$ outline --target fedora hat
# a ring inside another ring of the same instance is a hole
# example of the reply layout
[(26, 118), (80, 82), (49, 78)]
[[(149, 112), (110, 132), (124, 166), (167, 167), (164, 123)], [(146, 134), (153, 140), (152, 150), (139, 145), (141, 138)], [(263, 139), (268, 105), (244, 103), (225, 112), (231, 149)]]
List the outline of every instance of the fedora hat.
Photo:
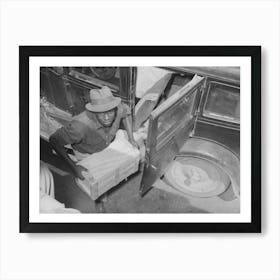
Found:
[(105, 112), (110, 110), (118, 106), (121, 102), (121, 98), (113, 96), (113, 95), (110, 89), (106, 86), (105, 86), (100, 89), (91, 89), (90, 92), (90, 103), (85, 104), (86, 109), (93, 112)]

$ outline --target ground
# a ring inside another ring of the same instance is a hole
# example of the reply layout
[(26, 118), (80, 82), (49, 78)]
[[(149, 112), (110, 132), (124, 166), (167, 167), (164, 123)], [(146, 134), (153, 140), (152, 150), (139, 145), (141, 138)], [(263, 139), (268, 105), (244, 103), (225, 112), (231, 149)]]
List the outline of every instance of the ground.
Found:
[(100, 202), (95, 202), (76, 185), (74, 178), (71, 174), (66, 174), (63, 176), (54, 173), (55, 187), (55, 195), (56, 199), (65, 204), (66, 207), (76, 208), (83, 213), (94, 213), (98, 212), (113, 213), (202, 213), (207, 211), (192, 206), (187, 200), (186, 198), (178, 195), (155, 188), (152, 188), (143, 198), (139, 194), (139, 189), (141, 178), (141, 173), (134, 174), (128, 180), (121, 183), (109, 192), (107, 196)]

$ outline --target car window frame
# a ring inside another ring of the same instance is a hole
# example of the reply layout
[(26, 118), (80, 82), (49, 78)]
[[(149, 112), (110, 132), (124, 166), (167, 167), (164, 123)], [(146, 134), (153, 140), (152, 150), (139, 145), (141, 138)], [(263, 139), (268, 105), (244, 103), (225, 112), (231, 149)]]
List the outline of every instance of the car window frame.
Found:
[(212, 84), (216, 84), (225, 86), (231, 88), (239, 89), (240, 92), (240, 86), (229, 84), (223, 82), (212, 80), (210, 82), (209, 80), (207, 87), (206, 94), (203, 106), (201, 113), (201, 116), (207, 118), (219, 121), (240, 125), (240, 119), (238, 120), (233, 118), (227, 117), (223, 117), (219, 115), (215, 115), (205, 114), (206, 109), (205, 109), (207, 104), (211, 88)]

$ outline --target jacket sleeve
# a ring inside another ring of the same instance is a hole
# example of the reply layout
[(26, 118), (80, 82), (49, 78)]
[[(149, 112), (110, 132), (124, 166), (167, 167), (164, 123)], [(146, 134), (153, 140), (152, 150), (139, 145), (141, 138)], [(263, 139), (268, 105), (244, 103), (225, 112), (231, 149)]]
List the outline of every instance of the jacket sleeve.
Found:
[(81, 142), (84, 136), (85, 132), (85, 127), (83, 123), (79, 122), (74, 120), (75, 121), (72, 121), (67, 125), (57, 130), (51, 137), (55, 138), (59, 143), (62, 146), (64, 146), (68, 144), (77, 144)]

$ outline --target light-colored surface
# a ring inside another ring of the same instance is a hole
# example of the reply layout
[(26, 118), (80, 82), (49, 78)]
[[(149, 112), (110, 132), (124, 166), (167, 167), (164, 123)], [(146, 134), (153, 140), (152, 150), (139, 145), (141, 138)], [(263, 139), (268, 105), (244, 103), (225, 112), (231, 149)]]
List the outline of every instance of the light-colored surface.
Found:
[[(180, 153), (191, 154), (198, 157), (207, 159), (214, 163), (226, 173), (230, 179), (233, 191), (235, 196), (239, 198), (240, 192), (240, 183), (242, 180), (242, 176), (240, 177), (240, 172), (242, 171), (244, 175), (244, 169), (242, 169), (242, 166), (246, 166), (241, 160), (241, 168), (240, 165), (240, 159), (233, 153), (229, 150), (222, 146), (217, 143), (203, 139), (196, 138), (192, 138), (185, 142), (183, 146), (180, 150)], [(244, 144), (241, 144), (241, 153), (244, 160)], [(242, 195), (244, 200), (244, 188)], [(250, 174), (250, 169), (246, 171)], [(241, 143), (243, 137), (245, 136), (241, 136)], [(249, 146), (246, 150), (248, 153)], [(248, 164), (250, 165), (250, 161)]]
[(164, 69), (162, 69), (154, 67), (137, 67), (137, 72), (136, 91), (136, 97), (140, 98), (144, 96), (147, 91), (158, 81), (165, 75), (171, 72)]
[[(279, 87), (279, 30), (279, 1), (175, 1), (135, 2), (129, 1), (114, 3), (107, 1), (93, 3), (92, 1), (83, 2), (63, 1), (55, 5), (54, 1), (43, 2), (21, 1), (1, 2), (1, 65), (1, 111), (1, 153), (0, 199), (1, 223), (0, 278), (4, 280), (27, 279), (158, 279), (247, 279), (280, 280), (279, 262), (279, 233), (280, 213), (279, 188), (280, 184), (279, 129)], [(18, 212), (18, 112), (11, 113), (10, 106), (18, 107), (18, 81), (17, 77), (18, 57), (18, 45), (29, 45), (93, 45), (97, 44), (178, 45), (248, 45), (261, 44), (264, 50), (262, 62), (263, 68), (263, 98), (262, 102), (263, 132), (263, 190), (262, 194), (264, 234), (156, 234), (120, 234), (116, 235), (94, 234), (18, 234)], [(61, 30), (57, 25), (61, 22), (67, 22), (72, 27)], [(122, 28), (129, 31), (129, 35), (119, 31)], [(104, 15), (111, 19), (104, 23)], [(206, 26), (212, 32), (205, 32)], [(113, 27), (120, 32), (112, 32)]]
[(53, 176), (47, 165), (44, 162), (40, 161), (40, 186), (39, 184), (40, 190), (40, 197), (43, 193), (44, 194), (48, 195), (54, 198), (54, 183)]
[(220, 168), (208, 161), (196, 158), (187, 158), (171, 162), (165, 174), (165, 178), (170, 184), (172, 186), (182, 192), (196, 197), (210, 197), (218, 195), (225, 191), (229, 185), (230, 181), (229, 177), (223, 172)]
[(40, 213), (81, 213), (78, 210), (70, 208), (65, 208), (64, 204), (55, 199), (55, 188), (53, 176), (46, 163), (40, 161), (40, 182), (39, 186), (40, 190)]

